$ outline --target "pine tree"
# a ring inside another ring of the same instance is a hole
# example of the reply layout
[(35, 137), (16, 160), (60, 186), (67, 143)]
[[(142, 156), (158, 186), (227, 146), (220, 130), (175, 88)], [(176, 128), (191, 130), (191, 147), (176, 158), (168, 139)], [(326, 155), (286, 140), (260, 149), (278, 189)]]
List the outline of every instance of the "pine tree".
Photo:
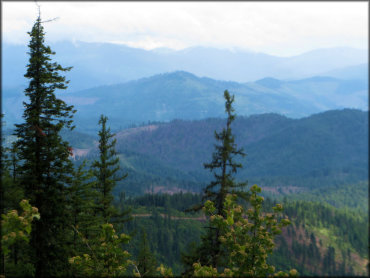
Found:
[(213, 159), (211, 163), (205, 163), (204, 167), (212, 172), (214, 176), (214, 180), (205, 188), (202, 200), (203, 201), (209, 200), (215, 203), (217, 213), (224, 216), (223, 207), (227, 194), (236, 194), (246, 199), (246, 192), (241, 190), (247, 186), (247, 182), (236, 182), (234, 176), (239, 168), (243, 167), (241, 163), (237, 163), (234, 159), (236, 156), (240, 156), (244, 157), (246, 155), (243, 151), (243, 149), (238, 149), (235, 141), (235, 137), (232, 133), (231, 125), (236, 116), (233, 112), (235, 111), (232, 105), (234, 101), (234, 96), (230, 96), (229, 92), (225, 89), (224, 93), (225, 103), (225, 111), (228, 117), (227, 118), (226, 127), (219, 133), (215, 131), (215, 138), (220, 144), (215, 146), (215, 151), (213, 154)]
[(69, 106), (63, 101), (56, 97), (55, 90), (66, 90), (68, 82), (60, 73), (70, 70), (71, 68), (64, 68), (57, 63), (52, 61), (51, 56), (55, 54), (44, 42), (45, 35), (41, 19), (39, 15), (29, 35), (31, 39), (29, 45), (29, 62), (25, 76), (29, 80), (29, 86), (25, 90), (25, 94), (29, 99), (29, 103), (23, 102), (25, 109), (23, 115), (24, 123), (16, 125), (15, 135), (19, 138), (17, 145), (22, 163), (20, 167), (20, 183), (23, 187), (25, 195), (32, 205), (38, 208), (41, 216), (40, 220), (33, 222), (30, 244), (30, 251), (35, 269), (35, 276), (40, 277), (46, 277), (66, 274), (68, 267), (68, 248), (66, 239), (69, 227), (69, 218), (66, 212), (67, 206), (66, 191), (67, 185), (71, 183), (72, 164), (69, 158), (70, 152), (70, 145), (61, 139), (60, 132), (63, 128), (72, 129), (73, 106)]
[(96, 188), (98, 195), (96, 202), (97, 216), (101, 216), (104, 223), (117, 222), (119, 217), (123, 217), (113, 205), (113, 198), (112, 191), (115, 186), (117, 181), (124, 179), (127, 175), (119, 176), (117, 172), (119, 171), (119, 159), (116, 155), (115, 147), (116, 139), (112, 139), (114, 136), (106, 125), (108, 118), (102, 114), (99, 121), (101, 129), (98, 134), (99, 136), (99, 160), (96, 160), (92, 165), (93, 169), (93, 173), (96, 179)]
[(69, 211), (70, 209), (72, 218), (71, 222), (74, 228), (73, 239), (74, 252), (82, 252), (86, 246), (79, 239), (77, 232), (78, 229), (86, 238), (90, 238), (96, 235), (98, 228), (94, 215), (96, 192), (94, 189), (95, 183), (92, 179), (93, 175), (91, 170), (85, 170), (86, 165), (86, 161), (84, 161), (73, 171), (73, 180), (71, 185), (68, 189)]
[(139, 252), (137, 260), (137, 266), (140, 273), (141, 277), (151, 277), (155, 275), (157, 266), (156, 268), (157, 263), (155, 258), (153, 254), (150, 251), (149, 243), (148, 243), (146, 231), (142, 230), (142, 237), (140, 243)]
[[(225, 103), (225, 111), (227, 115), (226, 127), (220, 132), (215, 132), (215, 137), (219, 144), (215, 146), (215, 151), (213, 155), (212, 163), (205, 163), (204, 167), (212, 172), (214, 176), (214, 180), (205, 188), (202, 200), (202, 204), (207, 200), (212, 201), (215, 205), (217, 214), (225, 217), (224, 205), (227, 194), (234, 194), (247, 200), (247, 193), (242, 190), (248, 184), (245, 182), (236, 182), (234, 176), (239, 168), (242, 168), (242, 164), (235, 161), (235, 157), (240, 156), (246, 156), (242, 149), (238, 149), (235, 142), (235, 138), (232, 132), (231, 125), (235, 118), (234, 109), (232, 105), (234, 101), (234, 96), (230, 96), (229, 92), (225, 89), (224, 93)], [(220, 235), (220, 230), (214, 227), (209, 227), (207, 234), (202, 237), (202, 241), (196, 252), (191, 255), (183, 255), (182, 261), (186, 266), (185, 273), (189, 274), (192, 273), (192, 262), (198, 261), (205, 265), (210, 265), (216, 268), (222, 264), (222, 251), (220, 247), (221, 244), (219, 240)], [(192, 210), (199, 210), (203, 205), (198, 205)]]

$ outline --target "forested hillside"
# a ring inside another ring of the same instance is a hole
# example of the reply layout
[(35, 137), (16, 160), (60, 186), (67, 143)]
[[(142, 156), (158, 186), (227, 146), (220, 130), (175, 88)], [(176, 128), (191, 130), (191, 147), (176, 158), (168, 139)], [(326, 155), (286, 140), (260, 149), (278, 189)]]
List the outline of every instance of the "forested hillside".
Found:
[[(366, 180), (368, 175), (368, 113), (358, 110), (344, 109), (317, 114), (309, 117), (295, 120), (275, 114), (266, 114), (247, 117), (238, 117), (234, 124), (237, 143), (246, 150), (247, 156), (240, 160), (245, 167), (238, 172), (237, 177), (259, 183), (260, 185), (270, 187), (288, 186), (312, 189), (343, 184), (352, 184), (362, 180)], [(188, 121), (178, 120), (166, 123), (133, 128), (116, 133), (117, 145), (117, 150), (120, 154), (122, 168), (130, 172), (127, 182), (117, 187), (128, 192), (143, 192), (151, 187), (178, 188), (198, 192), (204, 183), (209, 180), (209, 175), (202, 167), (203, 163), (210, 160), (214, 141), (212, 135), (215, 130), (219, 130), (225, 120), (217, 119), (209, 119), (200, 121)], [(81, 152), (75, 147), (76, 159), (94, 156), (94, 143), (91, 137), (90, 147)], [(72, 139), (72, 144), (78, 140)]]
[[(347, 205), (341, 205), (342, 209), (338, 209), (323, 202), (291, 201), (283, 201), (284, 212), (292, 221), (292, 225), (283, 230), (282, 235), (276, 238), (277, 245), (275, 251), (269, 260), (273, 265), (286, 270), (293, 268), (297, 269), (302, 276), (340, 276), (365, 275), (367, 260), (367, 229), (368, 217), (367, 212), (353, 212), (343, 209)], [(143, 196), (127, 199), (124, 203), (126, 207), (131, 207), (134, 217), (133, 221), (127, 223), (127, 230), (134, 234), (133, 243), (130, 247), (133, 253), (137, 254), (142, 231), (146, 231), (151, 249), (157, 256), (157, 260), (173, 267), (174, 273), (181, 273), (182, 267), (178, 254), (181, 250), (185, 250), (195, 243), (199, 242), (202, 229), (206, 224), (204, 216), (198, 213), (184, 213), (185, 210), (200, 201), (200, 195), (178, 193), (171, 195), (166, 194), (160, 195), (147, 194)], [(271, 211), (274, 201), (267, 197), (264, 207), (264, 211)], [(361, 203), (366, 205), (367, 200)], [(353, 197), (359, 197), (360, 193)]]
[[(300, 119), (292, 119), (275, 114), (254, 115), (249, 117), (238, 117), (234, 124), (237, 143), (246, 150), (247, 157), (241, 160), (245, 167), (236, 176), (241, 179), (247, 179), (252, 183), (258, 183), (271, 192), (306, 192), (317, 187), (317, 193), (321, 190), (336, 190), (337, 186), (352, 184), (367, 179), (368, 157), (368, 112), (348, 109), (324, 112)], [(214, 141), (213, 132), (220, 129), (224, 120), (220, 119), (209, 119), (198, 121), (175, 120), (169, 123), (158, 123), (125, 129), (116, 133), (117, 148), (122, 170), (129, 173), (128, 178), (114, 189), (117, 194), (123, 189), (129, 196), (154, 190), (154, 192), (176, 192), (180, 189), (193, 192), (199, 192), (209, 179), (209, 174), (203, 168), (203, 163), (210, 160)], [(64, 131), (61, 135), (73, 145), (74, 161), (77, 165), (84, 159), (95, 159), (97, 152), (97, 144), (96, 137), (74, 131), (70, 132)], [(5, 133), (5, 145), (9, 146), (14, 137), (10, 136), (11, 130)]]

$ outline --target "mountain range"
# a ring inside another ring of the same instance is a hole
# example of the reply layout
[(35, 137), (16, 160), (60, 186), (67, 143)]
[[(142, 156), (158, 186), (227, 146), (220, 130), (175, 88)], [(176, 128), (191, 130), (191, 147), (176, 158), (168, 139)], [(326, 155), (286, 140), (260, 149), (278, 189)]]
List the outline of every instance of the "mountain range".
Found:
[[(223, 117), (224, 107), (223, 90), (228, 89), (235, 97), (235, 107), (238, 114), (245, 116), (254, 114), (277, 113), (294, 118), (304, 117), (316, 113), (332, 109), (351, 108), (367, 110), (368, 104), (368, 79), (349, 80), (318, 76), (305, 79), (286, 81), (269, 77), (253, 82), (242, 83), (210, 79), (205, 77), (201, 78), (185, 71), (178, 71), (171, 73), (161, 74), (150, 77), (115, 85), (102, 86), (75, 92), (63, 92), (58, 95), (69, 104), (74, 105), (78, 112), (75, 116), (75, 121), (78, 130), (95, 134), (97, 129), (97, 124), (100, 113), (108, 116), (113, 130), (119, 130), (131, 125), (135, 125), (152, 121), (170, 121), (174, 119), (194, 120), (215, 117)], [(3, 99), (3, 111), (6, 115), (5, 120), (10, 124), (21, 121), (22, 109), (21, 103), (26, 100), (21, 90), (4, 90)]]
[[(204, 76), (215, 79), (235, 81), (243, 83), (253, 81), (267, 77), (272, 77), (278, 79), (300, 79), (318, 75), (338, 77), (336, 71), (340, 71), (352, 79), (367, 78), (368, 51), (350, 48), (336, 48), (318, 49), (298, 55), (289, 57), (281, 57), (260, 53), (242, 50), (234, 50), (199, 47), (194, 47), (181, 50), (165, 50), (161, 49), (147, 50), (133, 48), (123, 45), (107, 43), (94, 43), (61, 41), (56, 43), (50, 43), (51, 49), (56, 52), (55, 60), (63, 66), (73, 66), (72, 72), (67, 73), (67, 78), (72, 81), (69, 86), (69, 91), (76, 91), (104, 85), (110, 85), (138, 79), (166, 72), (181, 71), (190, 72), (198, 76)], [(12, 88), (26, 85), (27, 81), (24, 77), (26, 64), (28, 63), (27, 46), (2, 43), (2, 62), (3, 88)]]

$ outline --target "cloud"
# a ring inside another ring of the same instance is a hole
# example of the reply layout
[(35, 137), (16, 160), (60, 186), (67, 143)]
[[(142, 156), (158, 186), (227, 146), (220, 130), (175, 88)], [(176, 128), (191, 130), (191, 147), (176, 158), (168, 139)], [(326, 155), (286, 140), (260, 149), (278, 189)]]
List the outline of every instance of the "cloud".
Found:
[[(166, 47), (178, 49), (197, 45), (224, 48), (237, 48), (282, 55), (292, 55), (316, 48), (340, 46), (347, 46), (359, 48), (367, 48), (368, 36), (368, 2), (196, 2), (44, 2), (40, 2), (42, 19), (60, 17), (57, 21), (44, 24), (48, 41), (69, 40), (104, 42), (117, 42), (147, 49), (159, 47)], [(37, 15), (37, 8), (34, 2), (8, 2), (3, 2), (3, 39), (8, 42), (19, 43), (26, 43), (29, 39), (26, 32), (30, 30)]]

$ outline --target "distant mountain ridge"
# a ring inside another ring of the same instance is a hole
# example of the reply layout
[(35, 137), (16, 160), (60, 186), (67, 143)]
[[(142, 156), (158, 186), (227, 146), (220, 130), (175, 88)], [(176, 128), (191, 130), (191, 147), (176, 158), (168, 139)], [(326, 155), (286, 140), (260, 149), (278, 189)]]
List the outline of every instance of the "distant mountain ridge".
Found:
[[(55, 58), (62, 66), (74, 66), (72, 71), (66, 75), (71, 81), (69, 89), (75, 91), (98, 86), (125, 82), (165, 72), (179, 71), (186, 71), (191, 72), (198, 76), (207, 76), (214, 79), (230, 80), (240, 82), (250, 82), (270, 76), (279, 79), (298, 79), (321, 74), (341, 68), (368, 63), (368, 51), (350, 48), (339, 48), (319, 49), (291, 57), (279, 57), (266, 54), (239, 50), (232, 51), (228, 50), (202, 47), (194, 47), (176, 51), (146, 50), (116, 44), (104, 43), (64, 42), (50, 43), (51, 48), (56, 52)], [(28, 62), (27, 45), (11, 45), (3, 42), (2, 55), (3, 87), (7, 88), (20, 86), (25, 84), (26, 80), (23, 76), (25, 72), (25, 67)], [(363, 75), (361, 70), (358, 74)]]
[[(110, 124), (115, 131), (132, 124), (138, 124), (150, 121), (169, 121), (175, 119), (194, 120), (215, 117), (223, 117), (224, 107), (223, 90), (228, 89), (231, 94), (235, 94), (235, 108), (239, 115), (245, 116), (254, 114), (277, 113), (290, 117), (297, 118), (332, 109), (351, 108), (368, 110), (368, 80), (342, 80), (331, 77), (317, 76), (299, 80), (284, 81), (269, 77), (253, 82), (243, 83), (215, 80), (210, 78), (202, 77), (183, 71), (176, 72), (165, 73), (116, 85), (102, 86), (72, 93), (64, 92), (59, 96), (69, 104), (74, 105), (78, 112), (75, 116), (75, 122), (79, 131), (96, 133), (98, 119), (100, 114), (106, 114), (110, 119)], [(21, 121), (22, 100), (26, 100), (22, 93), (15, 90), (3, 93), (4, 102), (3, 111), (6, 115), (6, 121), (12, 122)]]
[(369, 75), (369, 65), (365, 63), (363, 64), (356, 65), (354, 66), (350, 66), (329, 71), (321, 74), (321, 75), (334, 77), (340, 79), (362, 80), (368, 79)]
[[(200, 78), (188, 72), (178, 71), (179, 72), (166, 73), (121, 84), (99, 87), (70, 94), (64, 98), (71, 104), (76, 103), (76, 108), (79, 112), (76, 116), (77, 121), (83, 122), (86, 128), (89, 124), (86, 119), (95, 119), (93, 126), (98, 118), (93, 114), (97, 111), (110, 117), (112, 126), (116, 131), (130, 123), (134, 124), (151, 121), (169, 121), (175, 119), (194, 120), (212, 117), (223, 117), (224, 109), (223, 91), (226, 89), (235, 95), (235, 109), (242, 116), (267, 113), (278, 113), (290, 117), (297, 118), (332, 109), (353, 108), (367, 110), (368, 102), (368, 82), (364, 81), (341, 80), (329, 77), (314, 77), (301, 80), (284, 81), (271, 78), (265, 78), (256, 82), (240, 83), (228, 81), (222, 81), (204, 77)], [(86, 99), (87, 104), (77, 104), (75, 100)]]

